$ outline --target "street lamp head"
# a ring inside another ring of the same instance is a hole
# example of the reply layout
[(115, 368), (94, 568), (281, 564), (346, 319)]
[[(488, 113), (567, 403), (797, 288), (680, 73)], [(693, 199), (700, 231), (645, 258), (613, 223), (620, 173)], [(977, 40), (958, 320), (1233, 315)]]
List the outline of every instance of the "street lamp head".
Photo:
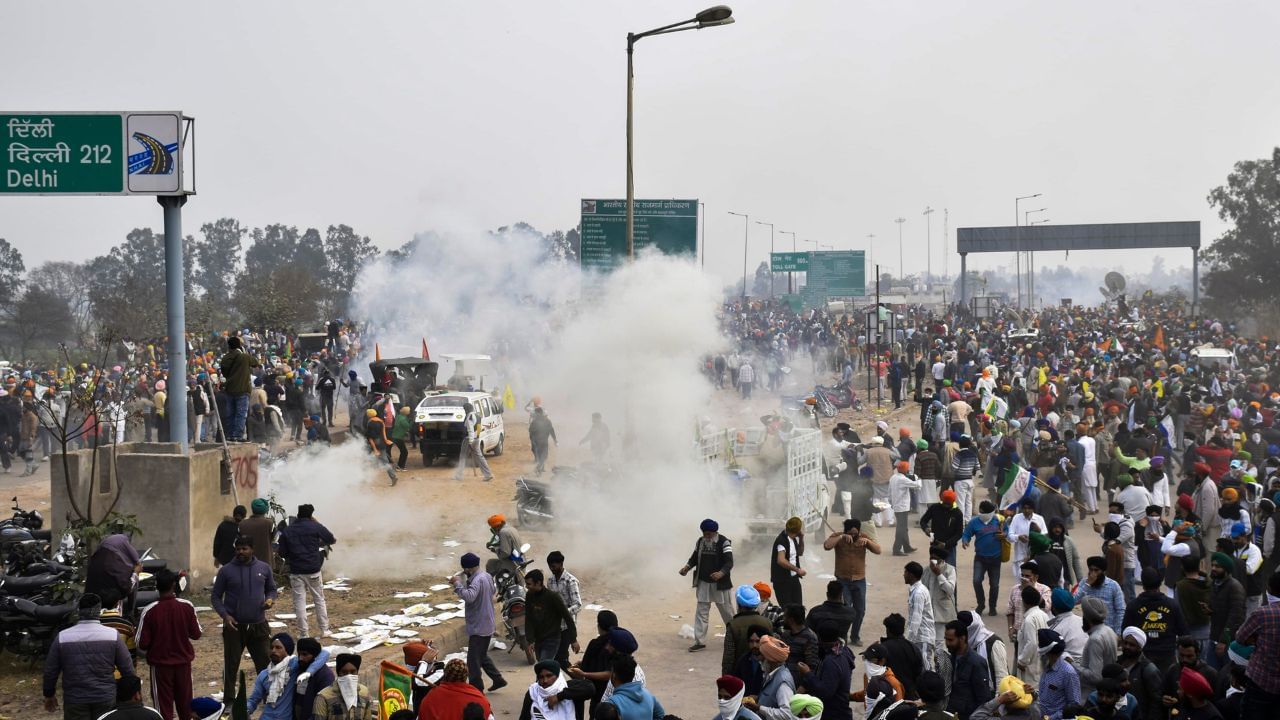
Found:
[(698, 24), (699, 28), (730, 24), (734, 22), (731, 8), (724, 5), (718, 5), (706, 9), (696, 15), (695, 19)]

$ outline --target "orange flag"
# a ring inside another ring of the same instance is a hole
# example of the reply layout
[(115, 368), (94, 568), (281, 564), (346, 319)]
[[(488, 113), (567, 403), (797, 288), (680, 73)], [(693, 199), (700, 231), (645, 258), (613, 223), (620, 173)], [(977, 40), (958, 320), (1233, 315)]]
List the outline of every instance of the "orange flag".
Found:
[(381, 361), (380, 346), (375, 342), (375, 361)]
[(428, 347), (424, 337), (422, 340), (422, 358), (430, 361), (430, 357)]
[(1162, 326), (1157, 325), (1153, 344), (1163, 352), (1166, 351), (1167, 347)]

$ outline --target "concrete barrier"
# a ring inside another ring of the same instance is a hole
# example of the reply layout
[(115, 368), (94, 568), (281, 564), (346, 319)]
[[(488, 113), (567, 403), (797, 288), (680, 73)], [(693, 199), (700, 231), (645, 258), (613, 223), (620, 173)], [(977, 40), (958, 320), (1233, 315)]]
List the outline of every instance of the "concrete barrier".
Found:
[(231, 482), (224, 481), (222, 445), (200, 444), (193, 446), (189, 455), (180, 455), (177, 443), (126, 443), (68, 453), (65, 460), (60, 453), (50, 457), (51, 524), (55, 541), (63, 532), (73, 516), (70, 497), (74, 497), (81, 512), (85, 512), (92, 497), (93, 521), (101, 521), (116, 495), (115, 512), (135, 515), (144, 535), (134, 539), (135, 546), (152, 548), (157, 556), (167, 560), (172, 568), (188, 568), (194, 583), (213, 576), (212, 540), (218, 525), (237, 503), (246, 505), (254, 498), (267, 495), (265, 479), (258, 471), (258, 445), (233, 443), (230, 447)]

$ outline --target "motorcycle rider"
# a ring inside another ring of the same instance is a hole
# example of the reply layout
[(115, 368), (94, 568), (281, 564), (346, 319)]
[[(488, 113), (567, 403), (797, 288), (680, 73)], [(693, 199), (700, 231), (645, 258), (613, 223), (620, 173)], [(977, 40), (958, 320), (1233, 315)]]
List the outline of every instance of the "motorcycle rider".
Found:
[(469, 639), (467, 653), (468, 683), (483, 692), (482, 669), (492, 681), (489, 693), (506, 686), (507, 682), (488, 655), (490, 641), (495, 629), (494, 605), (492, 599), (495, 594), (494, 581), (490, 573), (479, 570), (479, 557), (473, 553), (465, 553), (461, 559), (461, 571), (451, 578), (455, 593), (464, 601), (465, 623)]
[(496, 514), (488, 517), (488, 524), (492, 532), (492, 536), (486, 547), (497, 556), (486, 562), (486, 572), (495, 577), (503, 570), (510, 572), (520, 584), (524, 584), (522, 567), (525, 562), (521, 552), (522, 542), (516, 529), (508, 525), (503, 514)]

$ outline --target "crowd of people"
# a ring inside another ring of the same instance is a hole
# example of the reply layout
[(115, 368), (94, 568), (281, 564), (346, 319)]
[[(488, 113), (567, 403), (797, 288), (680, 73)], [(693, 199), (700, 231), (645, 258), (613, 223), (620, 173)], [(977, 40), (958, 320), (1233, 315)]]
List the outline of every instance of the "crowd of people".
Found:
[[(981, 321), (956, 313), (938, 317), (907, 308), (903, 335), (862, 350), (857, 325), (842, 335), (826, 314), (796, 315), (769, 303), (734, 308), (726, 324), (740, 344), (730, 355), (797, 352), (807, 338), (829, 338), (838, 348), (809, 347), (815, 366), (848, 351), (889, 375), (895, 399), (915, 397), (920, 418), (894, 435), (882, 420), (866, 443), (845, 423), (834, 427), (827, 462), (839, 468), (833, 512), (848, 516), (822, 547), (836, 556), (825, 602), (805, 609), (794, 587), (802, 576), (800, 518), (795, 518), (773, 546), (771, 588), (780, 605), (768, 606), (768, 586), (731, 585), (729, 543), (709, 519), (685, 572), (696, 568), (698, 611), (693, 652), (702, 648), (711, 603), (729, 626), (722, 670), (746, 684), (747, 707), (766, 719), (787, 717), (789, 695), (806, 690), (824, 702), (826, 715), (847, 716), (850, 699), (863, 702), (863, 717), (906, 717), (938, 710), (960, 717), (1261, 718), (1280, 690), (1280, 574), (1275, 573), (1276, 503), (1280, 501), (1280, 391), (1276, 362), (1280, 345), (1239, 335), (1231, 324), (1185, 316), (1179, 308), (1145, 300), (1135, 308), (1048, 308), (1024, 324), (1017, 314)], [(907, 612), (884, 618), (885, 637), (863, 650), (865, 693), (847, 694), (854, 647), (862, 646), (867, 554), (910, 557), (923, 531), (927, 555), (902, 567)], [(972, 550), (972, 603), (957, 586), (958, 552)], [(1002, 634), (986, 627), (982, 616), (1007, 618)], [(999, 580), (1006, 571), (1016, 579), (1003, 596)], [(1086, 526), (1101, 536), (1097, 544), (1080, 536)], [(894, 527), (888, 553), (878, 535)], [(719, 377), (718, 357), (708, 365), (714, 383)], [(821, 670), (844, 682), (832, 688)]]
[(95, 361), (49, 365), (27, 361), (6, 366), (0, 375), (0, 469), (8, 474), (16, 458), (25, 462), (24, 474), (32, 474), (51, 453), (85, 448), (101, 443), (170, 441), (167, 401), (174, 379), (185, 383), (188, 442), (218, 442), (224, 437), (274, 446), (281, 441), (324, 442), (334, 419), (335, 402), (345, 393), (362, 412), (365, 387), (349, 366), (362, 349), (356, 328), (336, 320), (326, 324), (323, 338), (279, 331), (255, 332), (248, 328), (188, 339), (188, 364), (184, 372), (175, 372), (165, 360), (163, 338), (147, 341), (120, 340)]
[[(768, 581), (736, 583), (733, 543), (709, 517), (679, 573), (690, 578), (697, 606), (690, 653), (709, 649), (712, 604), (725, 627), (716, 690), (720, 720), (883, 718), (1120, 718), (1136, 720), (1264, 718), (1280, 695), (1280, 581), (1275, 554), (1280, 478), (1280, 344), (1239, 334), (1231, 324), (1186, 315), (1181, 308), (1146, 300), (1134, 307), (1046, 308), (1025, 320), (1017, 314), (985, 319), (902, 307), (898, 332), (871, 344), (857, 318), (763, 303), (726, 305), (722, 325), (734, 346), (704, 358), (708, 381), (750, 397), (753, 384), (781, 394), (787, 372), (806, 359), (817, 376), (873, 369), (895, 401), (916, 406), (895, 433), (886, 418), (860, 436), (848, 423), (836, 423), (824, 460), (834, 471), (833, 529), (822, 542), (835, 578), (805, 603), (811, 556), (800, 517), (786, 522), (768, 549)], [(493, 516), (490, 563), (468, 552), (451, 583), (465, 607), (468, 657), (440, 663), (429, 646), (406, 644), (406, 663), (418, 669), (413, 716), (427, 720), (490, 716), (489, 694), (509, 683), (487, 655), (497, 625), (494, 603), (498, 575), (516, 575), (526, 586), (526, 624), (534, 670), (521, 718), (656, 720), (668, 714), (638, 663), (639, 640), (609, 611), (597, 613), (595, 638), (579, 646), (581, 588), (557, 552), (546, 558), (550, 573), (523, 570), (519, 535), (501, 516)], [(282, 541), (233, 516), (223, 538), (213, 605), (223, 619), (227, 697), (246, 649), (258, 672), (248, 703), (267, 717), (364, 717), (370, 691), (358, 682), (360, 657), (339, 655), (333, 679), (302, 611), (301, 639), (268, 634), (264, 618), (276, 595), (270, 552), (286, 554), (296, 607), (313, 595), (321, 637), (328, 630), (318, 564), (311, 548), (334, 541), (313, 528), (303, 542)], [(64, 649), (50, 655), (44, 686), (48, 699), (61, 672), (67, 706), (105, 703), (108, 689), (123, 698), (133, 687), (118, 648), (86, 627), (58, 640), (91, 644), (98, 660), (73, 685)], [(224, 424), (232, 440), (252, 431), (233, 418), (241, 407), (252, 413), (254, 385), (272, 372), (235, 336), (217, 367), (233, 414)], [(200, 628), (173, 602), (147, 636), (177, 648), (155, 657), (182, 660)], [(900, 607), (867, 632), (868, 576), (875, 568), (901, 576)], [(287, 363), (283, 379), (305, 388), (335, 376), (322, 350), (314, 372), (299, 361)], [(972, 565), (972, 596), (957, 580), (961, 562)], [(90, 626), (99, 600), (87, 594), (81, 610)], [(113, 668), (127, 678), (114, 686), (106, 680)]]

